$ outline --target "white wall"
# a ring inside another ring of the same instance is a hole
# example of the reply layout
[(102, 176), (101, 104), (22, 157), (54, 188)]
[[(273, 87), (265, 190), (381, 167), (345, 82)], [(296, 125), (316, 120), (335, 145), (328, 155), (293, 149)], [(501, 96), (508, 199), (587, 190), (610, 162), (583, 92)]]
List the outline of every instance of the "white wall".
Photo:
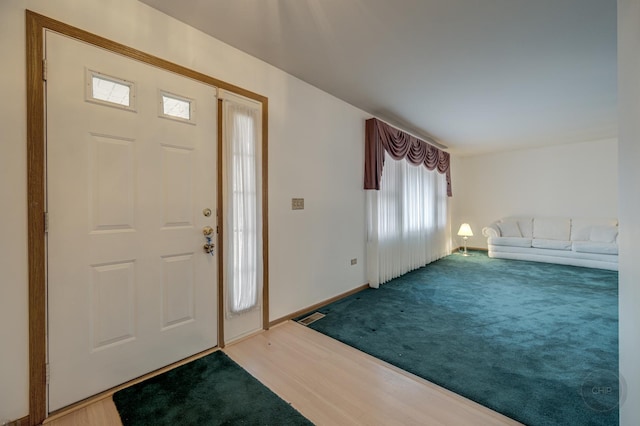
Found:
[(617, 217), (618, 189), (617, 185), (618, 161), (617, 138), (557, 146), (464, 157), (455, 156), (452, 164), (453, 200), (452, 228), (453, 247), (461, 245), (456, 235), (459, 224), (469, 222), (475, 235), (469, 239), (469, 246), (487, 248), (486, 240), (481, 233), (482, 228), (502, 217), (512, 215), (582, 217)]
[(0, 79), (0, 93), (12, 102), (0, 102), (0, 198), (2, 205), (0, 209), (0, 425), (5, 420), (10, 420), (27, 415), (28, 381), (28, 317), (27, 300), (28, 290), (27, 258), (26, 143), (26, 126), (25, 115), (26, 107), (25, 84), (24, 13), (21, 9), (23, 1), (13, 0), (2, 0), (0, 4)]
[[(26, 185), (25, 28), (25, 8), (139, 49), (269, 97), (269, 138), (270, 316), (273, 320), (366, 283), (364, 259), (365, 242), (363, 173), (365, 113), (291, 76), (133, 0), (84, 0), (1, 0), (0, 6), (0, 91), (5, 99), (0, 105), (0, 171), (0, 195), (2, 202), (0, 233), (0, 421), (25, 416), (28, 412), (28, 341)], [(305, 211), (290, 211), (291, 197), (305, 197)], [(358, 265), (350, 266), (350, 258), (358, 258)]]
[[(364, 167), (364, 122), (361, 114), (348, 105), (320, 93), (309, 85), (299, 82), (295, 85), (298, 94), (288, 93), (280, 103), (286, 110), (275, 111), (275, 104), (270, 101), (270, 110), (278, 115), (269, 122), (275, 127), (270, 136), (270, 240), (271, 318), (276, 319), (365, 283), (364, 265), (365, 251), (365, 209), (363, 185)], [(291, 197), (305, 197), (305, 210), (291, 211)], [(357, 266), (349, 265), (352, 258), (358, 258)]]
[(640, 49), (640, 2), (636, 0), (618, 0), (618, 58), (619, 125), (619, 152), (620, 232), (619, 315), (620, 356), (620, 372), (628, 387), (626, 398), (621, 407), (620, 424), (624, 426), (640, 425), (640, 364), (639, 360), (640, 348), (640, 263), (638, 261), (638, 243), (640, 239), (640, 147)]

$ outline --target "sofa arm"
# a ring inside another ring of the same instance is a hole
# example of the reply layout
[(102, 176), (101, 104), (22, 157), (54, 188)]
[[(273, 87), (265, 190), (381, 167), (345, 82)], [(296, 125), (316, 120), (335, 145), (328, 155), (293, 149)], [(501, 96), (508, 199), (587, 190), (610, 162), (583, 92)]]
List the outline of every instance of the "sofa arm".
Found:
[(482, 235), (488, 238), (491, 237), (499, 237), (501, 234), (500, 230), (497, 225), (496, 222), (495, 222), (484, 228), (482, 230)]

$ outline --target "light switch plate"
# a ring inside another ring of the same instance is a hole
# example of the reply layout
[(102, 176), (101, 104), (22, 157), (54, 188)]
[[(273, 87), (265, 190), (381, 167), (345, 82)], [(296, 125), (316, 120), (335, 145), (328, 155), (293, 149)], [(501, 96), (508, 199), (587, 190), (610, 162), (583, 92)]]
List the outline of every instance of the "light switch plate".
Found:
[(304, 208), (304, 198), (292, 198), (292, 210), (303, 210)]

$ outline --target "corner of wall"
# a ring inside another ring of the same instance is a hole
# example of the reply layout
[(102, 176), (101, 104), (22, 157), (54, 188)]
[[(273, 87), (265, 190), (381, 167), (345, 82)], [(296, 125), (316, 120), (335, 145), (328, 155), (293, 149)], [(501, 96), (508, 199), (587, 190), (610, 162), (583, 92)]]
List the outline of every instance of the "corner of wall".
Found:
[(640, 114), (640, 57), (638, 53), (640, 46), (640, 3), (636, 0), (618, 0), (618, 93), (619, 115), (619, 174), (620, 212), (619, 216), (620, 228), (619, 281), (619, 339), (620, 357), (619, 361), (620, 377), (626, 384), (626, 396), (621, 391), (620, 425), (636, 425), (640, 424), (640, 380), (640, 364), (637, 357), (640, 352), (640, 340), (637, 335), (640, 324), (640, 265), (637, 260), (637, 242), (640, 235), (640, 201), (637, 188), (640, 181), (640, 170), (638, 166), (640, 159), (640, 123), (637, 118)]

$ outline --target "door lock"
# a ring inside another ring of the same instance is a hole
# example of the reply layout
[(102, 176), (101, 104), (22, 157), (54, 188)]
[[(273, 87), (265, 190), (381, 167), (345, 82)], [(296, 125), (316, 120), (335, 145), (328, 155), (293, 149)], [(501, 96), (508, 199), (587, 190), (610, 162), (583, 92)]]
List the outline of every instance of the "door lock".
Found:
[(215, 245), (212, 241), (212, 236), (214, 231), (212, 227), (210, 226), (205, 226), (202, 230), (204, 237), (205, 235), (206, 243), (203, 247), (205, 253), (209, 254), (214, 255), (214, 251)]

